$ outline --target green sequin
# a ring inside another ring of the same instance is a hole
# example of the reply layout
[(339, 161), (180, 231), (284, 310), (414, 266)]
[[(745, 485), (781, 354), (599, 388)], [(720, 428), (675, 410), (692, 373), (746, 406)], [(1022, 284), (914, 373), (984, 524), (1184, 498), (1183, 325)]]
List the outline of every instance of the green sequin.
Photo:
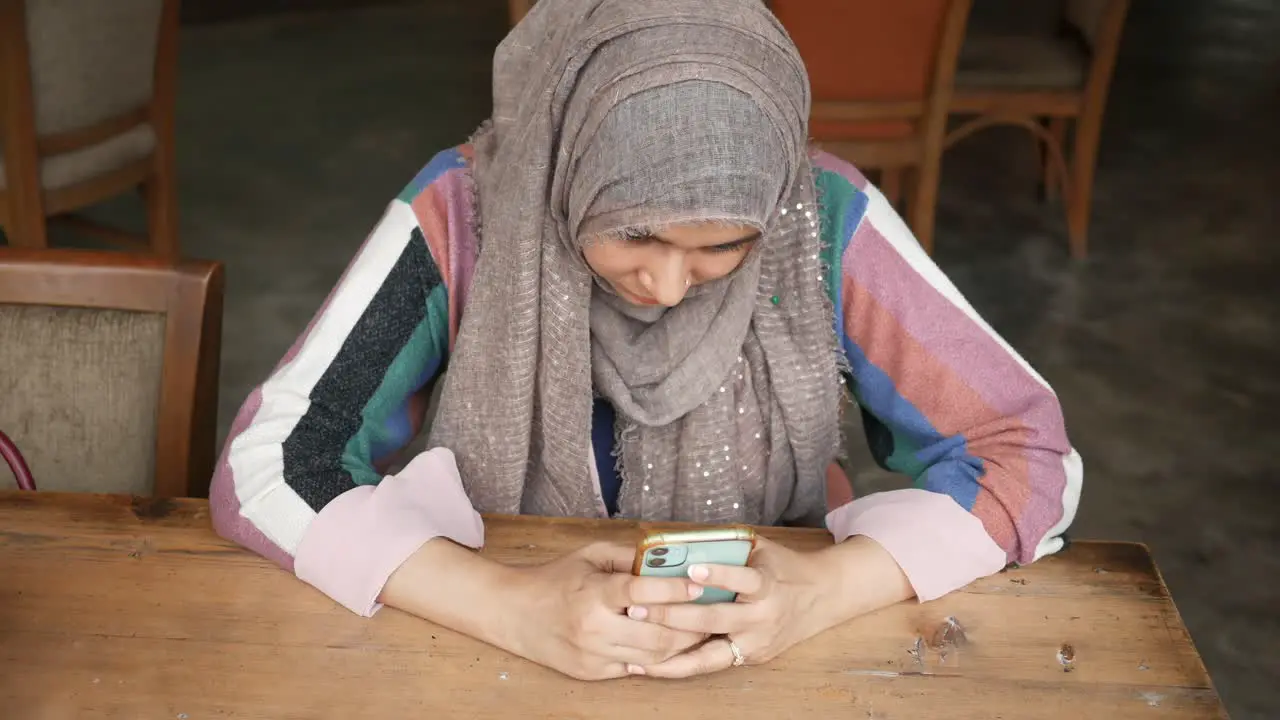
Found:
[(779, 305), (780, 303), (780, 297), (776, 295), (771, 297), (771, 302), (775, 305)]

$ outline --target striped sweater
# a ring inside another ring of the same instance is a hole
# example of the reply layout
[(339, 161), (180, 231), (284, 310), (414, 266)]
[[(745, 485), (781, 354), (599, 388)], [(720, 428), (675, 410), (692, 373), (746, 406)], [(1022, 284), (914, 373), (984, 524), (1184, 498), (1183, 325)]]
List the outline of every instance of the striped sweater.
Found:
[[(472, 548), (483, 545), (483, 523), (464, 492), (452, 454), (446, 448), (421, 453), (395, 472), (387, 470), (422, 425), (430, 390), (456, 339), (478, 250), (467, 145), (439, 153), (389, 206), (308, 326), (266, 380), (252, 392), (238, 413), (216, 469), (210, 495), (214, 526), (220, 534), (272, 559), (357, 614), (372, 615), (385, 580), (423, 543), (441, 535)], [(832, 473), (827, 527), (837, 540), (863, 534), (883, 545), (903, 569), (921, 601), (935, 598), (1014, 563), (1027, 563), (1059, 550), (1076, 511), (1082, 482), (1082, 462), (1067, 440), (1060, 405), (1048, 384), (984, 322), (919, 246), (886, 199), (851, 166), (826, 153), (814, 155), (835, 325), (851, 370), (849, 379), (876, 462), (911, 479), (913, 486), (853, 498), (840, 473)], [(619, 484), (612, 455), (612, 408), (598, 404), (592, 421), (601, 517), (611, 514)]]

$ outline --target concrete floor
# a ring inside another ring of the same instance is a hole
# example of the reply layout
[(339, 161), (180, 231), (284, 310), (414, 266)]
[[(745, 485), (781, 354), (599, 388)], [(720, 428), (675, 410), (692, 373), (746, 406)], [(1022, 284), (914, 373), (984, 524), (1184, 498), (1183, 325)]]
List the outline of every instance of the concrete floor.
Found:
[[(1086, 460), (1087, 485), (1074, 536), (1145, 541), (1151, 546), (1229, 710), (1236, 720), (1280, 718), (1280, 491), (1280, 465), (1272, 448), (1280, 425), (1280, 294), (1274, 289), (1278, 255), (1273, 192), (1280, 184), (1280, 42), (1280, 6), (1270, 0), (1164, 0), (1134, 4), (1112, 94), (1097, 179), (1091, 258), (1079, 265), (1068, 261), (1060, 212), (1035, 200), (1031, 144), (1021, 135), (996, 131), (958, 147), (947, 157), (939, 220), (937, 259), (983, 314), (1055, 385), (1065, 405), (1070, 433)], [(488, 3), (429, 3), (186, 28), (183, 37), (178, 129), (183, 242), (187, 254), (225, 261), (228, 277), (220, 416), (223, 433), (241, 400), (295, 338), (387, 203), (436, 150), (462, 140), (488, 111), (489, 54), (504, 30), (504, 6)], [(861, 490), (887, 485), (858, 446)], [(103, 212), (137, 219), (136, 210), (119, 205)]]

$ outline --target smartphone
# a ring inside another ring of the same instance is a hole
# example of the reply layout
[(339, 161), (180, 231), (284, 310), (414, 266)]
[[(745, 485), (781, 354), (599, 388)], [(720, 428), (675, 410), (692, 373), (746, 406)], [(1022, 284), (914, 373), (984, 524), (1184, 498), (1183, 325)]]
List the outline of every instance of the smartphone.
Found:
[[(648, 534), (638, 545), (633, 566), (633, 576), (686, 577), (689, 566), (697, 564), (714, 564), (746, 566), (756, 543), (755, 531), (750, 527), (734, 526), (671, 532), (656, 532)], [(735, 601), (736, 593), (718, 588), (706, 587), (702, 595), (692, 602), (706, 604)]]

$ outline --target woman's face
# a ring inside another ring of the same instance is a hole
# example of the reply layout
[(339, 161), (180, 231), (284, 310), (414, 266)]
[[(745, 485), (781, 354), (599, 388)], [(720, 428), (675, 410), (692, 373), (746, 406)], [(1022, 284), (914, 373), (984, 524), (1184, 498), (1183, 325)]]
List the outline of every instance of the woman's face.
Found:
[(648, 306), (659, 305), (671, 307), (680, 303), (690, 287), (723, 277), (737, 268), (760, 237), (759, 231), (747, 225), (716, 223), (694, 223), (667, 226), (659, 231), (635, 230), (618, 239), (593, 240), (586, 243), (583, 251), (587, 264), (621, 297), (634, 304)]

